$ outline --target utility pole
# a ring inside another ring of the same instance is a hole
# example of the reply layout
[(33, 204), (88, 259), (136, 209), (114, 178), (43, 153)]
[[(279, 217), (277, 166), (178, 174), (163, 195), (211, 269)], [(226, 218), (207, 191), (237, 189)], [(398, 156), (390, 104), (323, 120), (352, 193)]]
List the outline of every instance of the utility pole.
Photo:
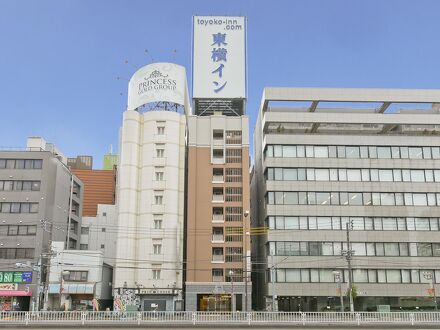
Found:
[(245, 273), (245, 312), (248, 312), (248, 253), (247, 238), (248, 232), (247, 219), (249, 215), (249, 211), (247, 209), (244, 213), (244, 246), (245, 260), (244, 258), (245, 263), (244, 267)]
[(271, 275), (272, 293), (272, 312), (275, 312), (275, 303), (276, 299), (275, 288), (275, 267), (273, 259), (274, 251), (271, 250), (271, 261), (272, 265), (271, 270)]
[(436, 311), (438, 310), (436, 294), (435, 289), (434, 277), (432, 273), (427, 271), (425, 271), (422, 273), (425, 279), (430, 280), (430, 289), (428, 289), (428, 294), (433, 297), (434, 307)]
[(347, 250), (346, 250), (342, 252), (343, 256), (345, 256), (347, 262), (348, 268), (348, 288), (350, 307), (350, 312), (354, 312), (353, 291), (353, 278), (351, 262), (354, 252), (351, 248), (350, 237), (350, 233), (353, 224), (351, 219), (350, 221), (346, 223), (346, 238)]
[(337, 289), (337, 293), (339, 293), (341, 309), (340, 311), (343, 312), (345, 311), (344, 306), (344, 302), (342, 292), (342, 273), (339, 271), (334, 271), (333, 273), (338, 284)]
[(52, 241), (53, 227), (53, 223), (49, 221), (50, 225), (50, 229), (48, 231), (47, 226), (48, 221), (46, 220), (42, 220), (43, 230), (49, 233), (48, 249), (48, 253), (42, 253), (42, 258), (46, 257), (46, 270), (44, 288), (44, 297), (43, 310), (47, 310), (48, 309), (49, 287), (49, 283), (50, 265), (52, 253)]

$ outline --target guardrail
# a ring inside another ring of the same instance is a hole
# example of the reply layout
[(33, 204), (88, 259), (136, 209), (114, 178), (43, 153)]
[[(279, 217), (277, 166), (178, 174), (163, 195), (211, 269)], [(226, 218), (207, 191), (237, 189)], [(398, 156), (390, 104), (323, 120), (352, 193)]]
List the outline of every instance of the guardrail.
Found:
[(160, 324), (161, 326), (168, 325), (223, 325), (221, 326), (234, 325), (268, 325), (272, 327), (289, 325), (296, 326), (318, 325), (350, 326), (365, 326), (382, 325), (405, 326), (434, 325), (440, 327), (440, 312), (391, 312), (387, 313), (367, 312), (358, 312), (354, 313), (346, 312), (310, 312), (306, 313), (298, 312), (251, 312), (247, 313), (241, 312), (120, 312), (75, 312), (40, 311), (38, 312), (0, 312), (0, 327), (8, 325), (42, 326), (59, 325), (72, 326), (115, 325), (140, 326)]

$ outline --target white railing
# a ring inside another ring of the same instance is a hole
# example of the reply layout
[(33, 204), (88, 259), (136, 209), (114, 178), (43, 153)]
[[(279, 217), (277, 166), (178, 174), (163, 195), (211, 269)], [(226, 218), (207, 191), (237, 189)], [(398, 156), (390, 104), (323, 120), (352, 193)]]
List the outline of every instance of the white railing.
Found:
[(36, 325), (41, 326), (59, 324), (74, 326), (81, 325), (100, 325), (111, 324), (144, 325), (160, 323), (162, 325), (194, 325), (198, 324), (205, 325), (213, 324), (232, 325), (267, 325), (272, 327), (290, 325), (294, 326), (323, 324), (337, 326), (386, 325), (400, 326), (433, 325), (440, 327), (440, 312), (391, 312), (387, 313), (367, 312), (344, 313), (334, 312), (311, 312), (307, 313), (295, 312), (214, 312), (96, 312), (88, 311), (84, 312), (42, 311), (38, 312), (0, 312), (0, 327), (7, 325)]

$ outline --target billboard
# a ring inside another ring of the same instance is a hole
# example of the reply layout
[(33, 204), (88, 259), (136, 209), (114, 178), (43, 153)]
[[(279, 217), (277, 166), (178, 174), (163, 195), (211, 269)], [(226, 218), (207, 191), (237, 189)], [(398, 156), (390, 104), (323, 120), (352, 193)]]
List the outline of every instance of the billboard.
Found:
[(0, 274), (0, 283), (32, 283), (32, 272), (7, 272), (1, 271)]
[(136, 71), (129, 81), (128, 94), (128, 110), (133, 110), (145, 104), (155, 102), (170, 102), (179, 104), (185, 106), (187, 92), (186, 73), (184, 67), (170, 63), (155, 63), (143, 67)]
[(193, 98), (227, 98), (246, 98), (246, 17), (218, 16), (193, 16)]

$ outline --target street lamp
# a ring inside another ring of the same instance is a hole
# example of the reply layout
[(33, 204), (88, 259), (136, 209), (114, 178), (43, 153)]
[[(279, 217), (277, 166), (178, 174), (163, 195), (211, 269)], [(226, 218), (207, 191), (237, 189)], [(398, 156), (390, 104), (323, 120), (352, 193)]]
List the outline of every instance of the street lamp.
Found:
[(434, 283), (434, 277), (432, 273), (432, 272), (423, 271), (422, 273), (425, 279), (430, 280), (430, 289), (428, 289), (428, 294), (433, 296), (434, 307), (437, 312), (438, 309)]
[(234, 272), (232, 269), (228, 271), (230, 272), (228, 273), (231, 281), (231, 311), (233, 312), (235, 311), (235, 307), (234, 290), (234, 285), (233, 278)]
[(245, 311), (248, 312), (248, 257), (247, 236), (249, 233), (247, 227), (248, 229), (247, 222), (247, 218), (249, 215), (249, 210), (244, 211), (244, 241), (245, 265), (244, 270), (245, 268)]
[(342, 292), (342, 276), (341, 272), (337, 271), (333, 271), (333, 274), (337, 283), (337, 293), (339, 293), (340, 298), (341, 312), (343, 312), (345, 311), (344, 306), (344, 304)]

